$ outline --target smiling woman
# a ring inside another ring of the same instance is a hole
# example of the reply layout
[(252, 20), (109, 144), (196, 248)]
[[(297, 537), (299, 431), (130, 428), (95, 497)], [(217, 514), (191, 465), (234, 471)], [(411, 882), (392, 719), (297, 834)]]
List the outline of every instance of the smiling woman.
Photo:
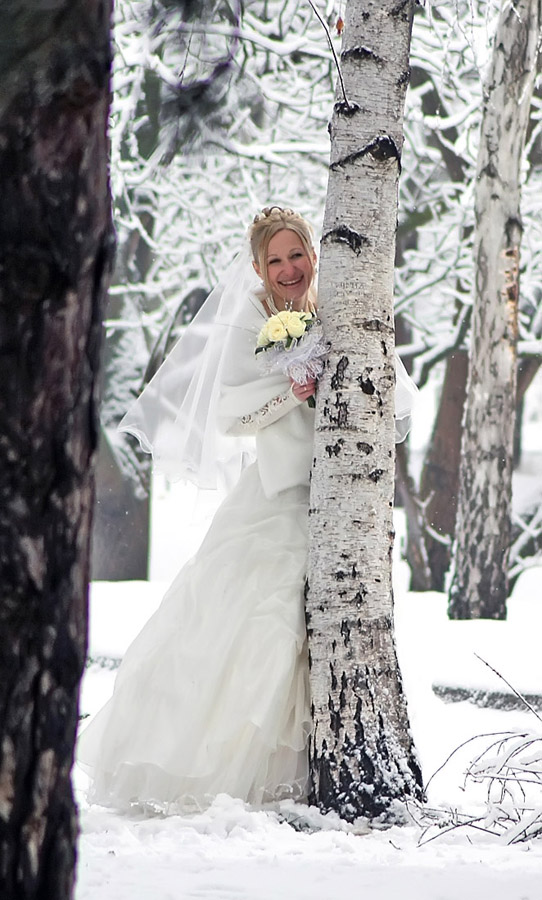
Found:
[(316, 255), (312, 242), (312, 231), (303, 218), (289, 210), (276, 207), (265, 208), (256, 218), (251, 230), (251, 245), (255, 270), (261, 278), (267, 293), (263, 303), (269, 315), (283, 310), (306, 310), (316, 300), (313, 285), (316, 268)]
[[(302, 311), (306, 308), (308, 292), (314, 276), (316, 257), (314, 250), (312, 260), (296, 232), (286, 229), (282, 229), (273, 236), (269, 242), (267, 258), (267, 278), (275, 306), (278, 310), (285, 309)], [(259, 265), (255, 264), (256, 271), (261, 275)]]
[[(258, 335), (274, 309), (285, 313), (286, 304), (305, 310), (315, 303), (311, 294), (315, 259), (310, 226), (295, 212), (273, 208), (259, 214), (250, 228), (250, 243), (183, 336), (121, 427), (138, 434), (159, 458), (166, 443), (168, 458), (187, 456), (188, 466), (177, 460), (180, 471), (208, 475), (207, 461), (215, 470), (239, 448), (255, 447), (257, 461), (246, 468), (218, 511), (197, 555), (178, 575), (156, 612), (126, 653), (117, 678), (113, 697), (81, 736), (78, 757), (93, 779), (92, 795), (99, 803), (127, 809), (137, 804), (172, 812), (206, 805), (221, 791), (257, 804), (286, 797), (305, 798), (308, 773), (306, 744), (310, 723), (303, 589), (307, 554), (307, 523), (314, 412), (305, 401), (316, 391), (315, 379), (298, 386), (283, 372), (262, 373), (256, 354)], [(202, 355), (189, 343), (206, 334)], [(165, 420), (162, 412), (172, 408), (175, 421)], [(190, 377), (182, 390), (177, 388), (187, 370)], [(187, 361), (197, 359), (195, 372)]]

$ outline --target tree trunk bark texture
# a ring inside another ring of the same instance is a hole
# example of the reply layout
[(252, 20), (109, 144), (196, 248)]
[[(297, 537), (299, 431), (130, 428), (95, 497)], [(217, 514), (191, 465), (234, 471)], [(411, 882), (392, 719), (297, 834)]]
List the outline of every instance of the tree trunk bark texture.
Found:
[(0, 363), (2, 374), (0, 413), (0, 894), (3, 900), (67, 900), (73, 892), (77, 820), (70, 778), (78, 714), (78, 692), (86, 651), (89, 540), (93, 494), (92, 464), (97, 441), (96, 384), (101, 336), (101, 313), (110, 267), (112, 245), (106, 135), (111, 57), (109, 0), (54, 0), (39, 4), (12, 1), (1, 5), (0, 114)]
[(312, 781), (312, 801), (352, 821), (359, 816), (391, 818), (398, 799), (421, 795), (421, 777), (412, 741), (394, 642), (391, 567), (394, 460), (393, 386), (394, 382), (393, 272), (404, 97), (409, 77), (409, 53), (413, 3), (394, 0), (351, 0), (347, 8), (341, 63), (347, 100), (339, 90), (331, 124), (331, 164), (323, 232), (319, 291), (322, 318), (331, 346), (327, 367), (319, 385), (310, 507), (310, 545), (306, 600), (313, 724), (309, 747)]
[(537, 52), (541, 23), (541, 0), (503, 0), (484, 96), (484, 104), (475, 195), (476, 234), (474, 247), (475, 289), (469, 357), (469, 370), (462, 439), (455, 555), (449, 606), (451, 618), (505, 618), (508, 590), (507, 572), (510, 537), (510, 508), (516, 390), (519, 259), (522, 229), (520, 213), (520, 182), (521, 164), (536, 69)]
[(93, 513), (91, 572), (91, 580), (119, 581), (124, 580), (144, 580), (148, 579), (149, 539), (151, 457), (134, 447), (130, 448), (130, 456), (141, 460), (141, 471), (128, 477), (120, 464), (116, 446), (110, 442), (107, 428), (102, 425), (95, 471), (95, 501)]

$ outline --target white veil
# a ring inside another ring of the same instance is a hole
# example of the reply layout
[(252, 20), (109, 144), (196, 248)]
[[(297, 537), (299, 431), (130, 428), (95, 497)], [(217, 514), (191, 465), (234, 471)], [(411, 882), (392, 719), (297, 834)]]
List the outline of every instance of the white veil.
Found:
[(405, 367), (397, 351), (395, 351), (395, 372), (396, 376), (395, 393), (395, 442), (398, 443), (404, 441), (410, 429), (412, 413), (419, 390), (407, 372)]
[(137, 436), (144, 451), (152, 453), (156, 468), (172, 480), (186, 479), (204, 488), (230, 487), (237, 479), (243, 466), (255, 456), (253, 439), (226, 437), (218, 430), (218, 405), (222, 372), (229, 344), (236, 329), (244, 327), (251, 304), (258, 303), (254, 295), (261, 283), (252, 266), (249, 241), (241, 249), (154, 376), (119, 424), (119, 430)]

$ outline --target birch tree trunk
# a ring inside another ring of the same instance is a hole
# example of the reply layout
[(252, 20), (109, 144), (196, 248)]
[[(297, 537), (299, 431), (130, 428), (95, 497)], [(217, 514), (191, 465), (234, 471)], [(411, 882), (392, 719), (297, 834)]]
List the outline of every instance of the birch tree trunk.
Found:
[(542, 18), (540, 0), (503, 0), (489, 73), (486, 81), (475, 196), (476, 235), (474, 248), (475, 284), (467, 391), (463, 424), (455, 552), (448, 610), (452, 618), (505, 618), (508, 589), (511, 487), (516, 391), (519, 260), (522, 229), (520, 213), (520, 183), (521, 163), (530, 110)]
[(421, 795), (421, 776), (414, 750), (394, 644), (391, 571), (394, 452), (393, 392), (394, 372), (393, 273), (404, 98), (409, 76), (409, 50), (414, 2), (351, 0), (347, 8), (341, 63), (347, 102), (339, 89), (331, 125), (331, 164), (323, 232), (319, 291), (321, 311), (331, 348), (328, 365), (319, 386), (310, 508), (310, 549), (306, 597), (313, 721), (310, 749), (313, 801), (323, 809), (334, 809), (345, 818), (391, 816), (395, 799)]
[(110, 0), (48, 0), (47, 4), (14, 0), (0, 5), (0, 29), (3, 50), (0, 62), (0, 180), (0, 363), (2, 375), (0, 402), (0, 893), (1, 900), (69, 900), (73, 891), (77, 818), (70, 778), (78, 714), (78, 692), (86, 651), (87, 595), (90, 525), (93, 496), (92, 464), (97, 442), (96, 383), (101, 332), (101, 313), (112, 250), (106, 131), (109, 104), (110, 42)]

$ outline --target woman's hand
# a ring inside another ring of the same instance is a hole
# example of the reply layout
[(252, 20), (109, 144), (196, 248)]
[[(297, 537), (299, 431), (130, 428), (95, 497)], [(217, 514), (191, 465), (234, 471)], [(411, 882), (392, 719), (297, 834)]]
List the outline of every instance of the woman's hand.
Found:
[(310, 380), (305, 384), (300, 384), (291, 379), (290, 379), (294, 396), (301, 401), (305, 401), (309, 399), (309, 397), (314, 396), (316, 392), (316, 385), (317, 383), (315, 379)]

